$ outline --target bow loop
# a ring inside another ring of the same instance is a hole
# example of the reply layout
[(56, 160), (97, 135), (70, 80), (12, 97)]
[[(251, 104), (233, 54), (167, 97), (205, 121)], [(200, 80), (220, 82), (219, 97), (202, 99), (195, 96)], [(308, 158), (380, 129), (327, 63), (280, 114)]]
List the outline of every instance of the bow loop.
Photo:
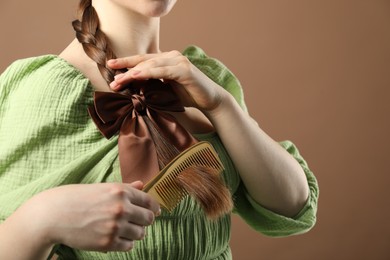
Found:
[(88, 111), (95, 124), (102, 134), (104, 136), (108, 139), (117, 133), (118, 133), (124, 120), (133, 109), (133, 106), (130, 99), (127, 96), (116, 93), (102, 92), (94, 92), (94, 101), (93, 106), (89, 107)]

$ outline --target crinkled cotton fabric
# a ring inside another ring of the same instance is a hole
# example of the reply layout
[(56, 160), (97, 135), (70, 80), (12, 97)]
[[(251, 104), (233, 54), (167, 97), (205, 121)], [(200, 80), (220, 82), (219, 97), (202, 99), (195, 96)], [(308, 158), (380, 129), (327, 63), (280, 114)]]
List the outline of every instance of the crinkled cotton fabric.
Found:
[[(118, 158), (117, 136), (107, 140), (100, 133), (88, 115), (87, 108), (93, 101), (93, 88), (89, 80), (77, 69), (56, 55), (46, 55), (14, 61), (0, 77), (0, 223), (10, 215), (24, 202), (41, 191), (62, 185), (80, 183), (121, 182)], [(186, 197), (172, 213), (162, 212), (153, 225), (147, 227), (147, 234), (144, 240), (136, 242), (135, 248), (128, 252), (113, 252), (105, 253), (76, 250), (63, 245), (58, 245), (55, 250), (60, 259), (145, 259), (149, 260), (158, 259), (190, 260), (209, 259), (232, 259), (229, 245), (231, 220), (229, 214), (215, 221), (209, 221), (201, 209), (191, 197)], [(306, 175), (310, 189), (310, 193), (307, 203), (298, 215), (292, 218), (282, 216), (264, 208), (251, 198), (222, 143), (216, 133), (194, 135), (199, 139), (211, 142), (217, 151), (225, 167), (223, 175), (225, 181), (232, 192), (235, 205), (233, 213), (240, 215), (252, 228), (268, 236), (286, 236), (306, 232), (315, 225), (318, 196), (318, 185), (315, 177), (293, 143), (289, 141), (279, 142), (301, 165)], [(209, 77), (232, 94), (243, 109), (246, 110), (242, 89), (238, 80), (224, 65), (217, 60), (209, 57), (198, 47), (190, 46), (183, 53), (189, 60)]]

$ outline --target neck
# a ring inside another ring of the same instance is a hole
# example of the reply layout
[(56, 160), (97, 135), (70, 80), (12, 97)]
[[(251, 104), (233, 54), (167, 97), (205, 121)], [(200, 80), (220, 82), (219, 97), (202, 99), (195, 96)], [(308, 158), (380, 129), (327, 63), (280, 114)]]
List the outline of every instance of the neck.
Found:
[(159, 40), (160, 18), (156, 17), (146, 17), (132, 11), (117, 6), (110, 1), (94, 1), (93, 5), (98, 14), (99, 18), (100, 29), (108, 38), (110, 46), (117, 57), (124, 57), (138, 54), (153, 53), (159, 52)]

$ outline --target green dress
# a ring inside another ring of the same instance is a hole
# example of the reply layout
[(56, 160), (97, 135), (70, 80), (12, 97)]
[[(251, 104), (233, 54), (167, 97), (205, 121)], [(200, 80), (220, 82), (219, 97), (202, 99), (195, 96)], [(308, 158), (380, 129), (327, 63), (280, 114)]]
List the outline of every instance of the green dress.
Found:
[[(16, 61), (0, 76), (0, 223), (10, 215), (25, 201), (37, 193), (55, 186), (78, 183), (121, 182), (118, 160), (117, 137), (107, 140), (101, 135), (87, 113), (87, 107), (92, 104), (94, 90), (89, 80), (77, 69), (56, 55), (45, 55)], [(128, 252), (114, 252), (104, 253), (75, 250), (63, 245), (56, 247), (61, 259), (177, 259), (232, 259), (229, 243), (231, 226), (230, 214), (212, 222), (207, 219), (201, 209), (192, 198), (187, 197), (171, 214), (163, 211), (152, 226), (147, 228), (147, 235), (144, 240), (136, 242), (135, 248)], [(299, 214), (293, 218), (284, 217), (266, 209), (254, 201), (247, 192), (233, 164), (216, 133), (195, 135), (200, 140), (206, 140), (212, 143), (222, 160), (225, 168), (223, 176), (232, 192), (235, 204), (234, 213), (238, 214), (254, 229), (268, 236), (284, 236), (306, 232), (315, 224), (318, 195), (318, 186), (314, 176), (294, 145), (289, 141), (279, 142), (287, 151), (294, 156), (304, 169), (310, 188), (310, 195), (306, 204)], [(246, 109), (240, 84), (236, 78), (225, 66), (215, 59), (209, 57), (198, 47), (190, 46), (183, 53), (196, 66), (212, 79), (232, 94), (244, 110)]]

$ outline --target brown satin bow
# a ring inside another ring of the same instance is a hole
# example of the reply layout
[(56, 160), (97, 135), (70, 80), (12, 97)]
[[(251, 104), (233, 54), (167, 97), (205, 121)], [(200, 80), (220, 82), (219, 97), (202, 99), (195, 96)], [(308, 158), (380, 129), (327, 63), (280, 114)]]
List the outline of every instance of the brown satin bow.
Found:
[[(154, 78), (149, 80), (133, 82), (123, 93), (99, 92), (95, 92), (94, 97), (94, 105), (88, 108), (90, 115), (102, 134), (108, 139), (119, 132), (118, 147), (121, 173), (123, 182), (129, 183), (137, 180), (141, 180), (145, 183), (157, 174), (163, 165), (161, 165), (156, 146), (168, 142), (176, 148), (179, 152), (184, 150), (198, 141), (169, 114), (162, 111), (183, 112), (184, 107), (170, 85)], [(163, 142), (155, 140), (156, 136), (162, 139)]]

